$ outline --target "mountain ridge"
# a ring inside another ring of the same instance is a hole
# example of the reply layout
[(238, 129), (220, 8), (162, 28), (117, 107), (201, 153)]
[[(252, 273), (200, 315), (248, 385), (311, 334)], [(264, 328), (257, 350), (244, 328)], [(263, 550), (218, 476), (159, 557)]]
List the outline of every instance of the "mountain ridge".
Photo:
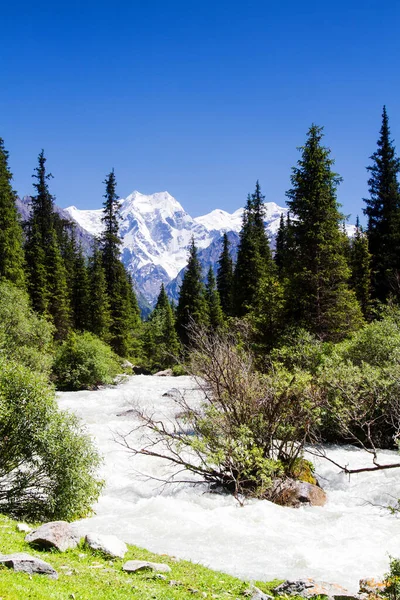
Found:
[[(215, 270), (219, 255), (218, 250), (222, 245), (222, 237), (225, 232), (235, 234), (231, 236), (232, 254), (235, 254), (242, 222), (243, 207), (231, 213), (217, 208), (207, 214), (193, 218), (173, 196), (166, 191), (145, 195), (136, 190), (124, 198), (120, 198), (121, 208), (120, 213), (121, 217), (120, 232), (122, 240), (122, 260), (134, 279), (137, 289), (141, 291), (150, 304), (154, 303), (162, 283), (166, 286), (172, 298), (176, 300), (184, 269), (187, 263), (188, 249), (193, 237), (199, 252), (199, 257), (205, 272), (211, 264)], [(84, 210), (71, 206), (63, 210), (85, 230), (94, 235), (100, 235), (102, 228), (101, 217), (102, 209)], [(279, 225), (280, 215), (287, 213), (288, 209), (271, 202), (266, 204), (265, 227), (273, 244)]]

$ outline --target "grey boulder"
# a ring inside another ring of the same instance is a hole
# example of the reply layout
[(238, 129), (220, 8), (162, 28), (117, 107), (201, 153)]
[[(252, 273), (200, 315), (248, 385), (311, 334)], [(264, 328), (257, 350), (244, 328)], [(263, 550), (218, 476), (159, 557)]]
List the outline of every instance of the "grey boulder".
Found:
[(273, 600), (273, 597), (263, 592), (257, 587), (253, 585), (251, 587), (246, 590), (245, 589), (244, 595), (251, 600)]
[(143, 570), (151, 570), (161, 572), (170, 572), (171, 568), (167, 565), (163, 563), (155, 563), (146, 561), (134, 560), (130, 560), (125, 563), (122, 567), (124, 571), (129, 572), (135, 572)]
[(80, 538), (76, 533), (70, 524), (64, 521), (57, 521), (44, 524), (37, 529), (28, 534), (25, 539), (29, 544), (38, 548), (43, 549), (54, 548), (61, 552), (74, 548), (78, 545)]
[(94, 533), (90, 533), (86, 535), (85, 540), (86, 545), (92, 549), (98, 551), (107, 556), (114, 558), (123, 558), (128, 550), (126, 544), (120, 540), (117, 536), (113, 535), (107, 535)]
[(279, 595), (294, 596), (300, 596), (307, 599), (319, 596), (326, 596), (334, 600), (359, 600), (358, 596), (350, 593), (349, 591), (338, 584), (323, 582), (318, 582), (311, 578), (310, 578), (293, 581), (287, 580), (275, 588), (274, 592)]
[(58, 574), (52, 566), (46, 562), (40, 559), (23, 552), (6, 555), (0, 555), (0, 564), (2, 564), (6, 567), (12, 569), (17, 572), (23, 572), (31, 575), (34, 574), (39, 574), (48, 576), (49, 578), (56, 579), (58, 578)]

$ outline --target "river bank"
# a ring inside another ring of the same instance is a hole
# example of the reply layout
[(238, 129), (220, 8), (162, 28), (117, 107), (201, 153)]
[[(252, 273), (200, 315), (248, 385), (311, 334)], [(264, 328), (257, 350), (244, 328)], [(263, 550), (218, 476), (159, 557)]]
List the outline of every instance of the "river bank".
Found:
[[(80, 526), (105, 533), (114, 533), (126, 541), (159, 553), (166, 553), (194, 561), (245, 579), (264, 580), (312, 577), (319, 580), (336, 582), (353, 591), (357, 591), (359, 579), (372, 576), (379, 578), (387, 571), (388, 555), (399, 556), (400, 520), (381, 507), (400, 496), (400, 470), (354, 475), (350, 479), (327, 461), (319, 460), (316, 464), (318, 479), (329, 496), (325, 507), (293, 509), (274, 505), (266, 501), (251, 501), (241, 508), (232, 497), (207, 493), (206, 488), (187, 484), (163, 488), (160, 483), (147, 479), (142, 475), (165, 476), (167, 467), (161, 461), (141, 456), (133, 460), (127, 451), (116, 443), (115, 438), (118, 432), (126, 433), (135, 426), (131, 410), (135, 404), (157, 413), (162, 419), (172, 418), (175, 409), (171, 397), (162, 395), (174, 388), (195, 396), (193, 381), (189, 377), (169, 378), (134, 376), (114, 388), (85, 392), (59, 394), (59, 405), (74, 411), (83, 419), (105, 458), (103, 473), (107, 486), (95, 509), (95, 516), (82, 522)], [(327, 449), (329, 455), (344, 464), (360, 465), (369, 459), (362, 451), (349, 447), (332, 447)], [(385, 460), (396, 460), (396, 453), (384, 451)], [(144, 444), (139, 434), (135, 434), (129, 443)]]

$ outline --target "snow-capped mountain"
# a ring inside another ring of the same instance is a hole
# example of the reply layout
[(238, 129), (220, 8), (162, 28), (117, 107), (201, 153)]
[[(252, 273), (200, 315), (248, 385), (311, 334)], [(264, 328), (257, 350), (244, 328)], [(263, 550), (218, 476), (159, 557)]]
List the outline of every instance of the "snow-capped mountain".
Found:
[[(232, 245), (233, 252), (237, 235), (241, 228), (243, 209), (238, 210), (231, 214), (225, 211), (217, 209), (203, 216), (192, 218), (175, 198), (166, 191), (148, 195), (135, 191), (126, 198), (121, 200), (121, 217), (120, 232), (122, 239), (122, 259), (134, 278), (138, 290), (142, 292), (150, 303), (157, 297), (161, 283), (168, 285), (178, 276), (187, 263), (189, 245), (193, 237), (206, 268), (218, 260), (221, 236), (226, 232), (233, 232)], [(80, 226), (92, 235), (99, 235), (102, 230), (102, 210), (81, 210), (72, 206), (64, 209)], [(267, 203), (265, 225), (272, 239), (275, 235), (278, 228), (281, 213), (286, 213), (288, 209), (280, 207), (274, 203)]]

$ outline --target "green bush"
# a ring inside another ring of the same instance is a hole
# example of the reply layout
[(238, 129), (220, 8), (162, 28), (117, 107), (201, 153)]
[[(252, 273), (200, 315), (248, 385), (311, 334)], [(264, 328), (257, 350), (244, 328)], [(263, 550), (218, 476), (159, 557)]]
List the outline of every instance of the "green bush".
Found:
[(382, 594), (390, 600), (400, 600), (400, 559), (390, 557), (390, 569), (389, 573), (385, 574), (385, 589)]
[(387, 317), (382, 320), (371, 323), (358, 332), (349, 340), (339, 346), (341, 354), (343, 358), (349, 360), (354, 364), (360, 365), (365, 362), (373, 366), (383, 367), (389, 364), (397, 364), (400, 358), (400, 324), (391, 317)]
[(0, 363), (0, 512), (34, 520), (57, 519), (71, 520), (87, 515), (99, 495), (102, 484), (95, 476), (100, 462), (100, 458), (89, 437), (85, 435), (76, 417), (58, 409), (53, 388), (48, 384), (44, 375), (33, 372), (23, 365), (1, 358)]
[[(303, 479), (311, 477), (310, 469), (303, 457), (304, 445), (312, 440), (319, 421), (321, 410), (319, 393), (313, 386), (311, 374), (298, 370), (295, 375), (282, 366), (271, 368), (267, 374), (261, 374), (254, 369), (254, 356), (247, 349), (237, 347), (236, 339), (224, 332), (211, 337), (207, 329), (193, 328), (191, 332), (193, 345), (189, 358), (187, 368), (188, 373), (195, 377), (204, 398), (199, 404), (198, 399), (177, 395), (172, 399), (178, 407), (176, 424), (165, 427), (150, 415), (139, 411), (137, 416), (154, 434), (154, 456), (162, 456), (174, 464), (179, 474), (182, 469), (189, 470), (214, 487), (223, 489), (238, 498), (245, 496), (274, 499), (274, 479), (286, 476)], [(147, 445), (145, 449), (130, 447), (134, 454), (152, 454)]]
[(32, 370), (48, 374), (50, 371), (53, 358), (53, 326), (47, 321), (36, 314), (30, 307), (28, 295), (20, 289), (5, 281), (0, 281), (0, 355), (7, 358), (12, 359), (28, 367)]
[(91, 389), (101, 384), (110, 384), (121, 369), (117, 356), (110, 347), (93, 334), (88, 332), (80, 333), (72, 332), (64, 342), (57, 348), (53, 369), (54, 378), (58, 389), (63, 390), (74, 390)]

